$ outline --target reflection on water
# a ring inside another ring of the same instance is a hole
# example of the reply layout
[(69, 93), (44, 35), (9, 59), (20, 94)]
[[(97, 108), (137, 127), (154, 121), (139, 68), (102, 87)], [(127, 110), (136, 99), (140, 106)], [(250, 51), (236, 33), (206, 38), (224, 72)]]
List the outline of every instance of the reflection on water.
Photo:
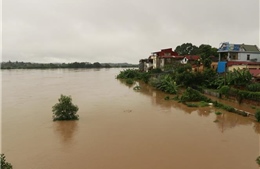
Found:
[(60, 138), (64, 145), (65, 144), (70, 144), (72, 142), (73, 138), (73, 137), (77, 131), (78, 130), (78, 126), (77, 122), (79, 121), (55, 121), (53, 124), (55, 131), (60, 137)]

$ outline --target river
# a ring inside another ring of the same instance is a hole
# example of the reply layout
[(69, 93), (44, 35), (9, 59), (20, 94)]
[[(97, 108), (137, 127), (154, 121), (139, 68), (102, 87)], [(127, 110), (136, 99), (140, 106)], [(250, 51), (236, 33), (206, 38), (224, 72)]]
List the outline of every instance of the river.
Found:
[[(255, 159), (260, 155), (260, 125), (252, 119), (223, 111), (223, 115), (215, 115), (215, 107), (195, 108), (190, 108), (175, 101), (167, 101), (163, 98), (168, 95), (140, 82), (141, 90), (136, 92), (132, 87), (115, 78), (121, 69), (109, 69), (65, 69), (31, 70), (2, 70), (2, 129), (1, 150), (6, 156), (7, 161), (11, 163), (15, 169), (121, 169), (258, 169)], [(57, 102), (61, 94), (71, 96), (74, 104), (78, 105), (79, 109), (78, 113), (79, 121), (57, 122), (52, 122), (52, 106)]]

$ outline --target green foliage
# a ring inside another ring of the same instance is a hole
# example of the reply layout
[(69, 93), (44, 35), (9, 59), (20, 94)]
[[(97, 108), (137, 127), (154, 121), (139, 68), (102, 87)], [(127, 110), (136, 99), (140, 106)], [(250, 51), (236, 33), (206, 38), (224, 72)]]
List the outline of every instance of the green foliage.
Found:
[(252, 83), (254, 84), (250, 84), (246, 86), (246, 89), (253, 92), (260, 92), (260, 83)]
[(53, 119), (54, 121), (59, 120), (78, 120), (79, 118), (80, 117), (76, 114), (78, 110), (78, 106), (72, 104), (72, 98), (70, 96), (60, 95), (62, 96), (58, 99), (59, 103), (57, 103), (52, 107), (53, 115)]
[(234, 70), (227, 73), (226, 74), (226, 79), (227, 85), (233, 85), (239, 87), (244, 87), (248, 85), (248, 83), (249, 85), (252, 79), (252, 76), (250, 72), (246, 69), (234, 69)]
[(178, 89), (178, 88), (175, 82), (172, 77), (168, 74), (166, 75), (158, 76), (160, 77), (156, 78), (152, 79), (150, 83), (151, 83), (152, 86), (158, 89), (167, 93), (174, 94), (176, 94)]
[(151, 78), (151, 73), (143, 72), (139, 72), (138, 77), (135, 79), (140, 80), (141, 80), (145, 82), (146, 83), (148, 83), (150, 78)]
[(126, 84), (132, 85), (133, 83), (134, 85), (134, 80), (129, 78), (127, 79), (126, 80)]
[(258, 122), (260, 122), (260, 110), (258, 110), (257, 112), (256, 110), (255, 117)]
[(192, 68), (190, 64), (185, 64), (187, 65), (181, 65), (176, 68), (175, 75), (175, 80), (178, 85), (189, 86), (194, 82), (195, 75), (192, 71)]
[(256, 160), (257, 164), (260, 165), (260, 156), (258, 156)]
[(198, 103), (200, 107), (205, 107), (209, 106), (209, 103), (205, 102), (206, 101), (201, 101)]
[(120, 71), (120, 72), (117, 76), (116, 78), (121, 79), (134, 79), (138, 77), (139, 75), (139, 71), (136, 69), (125, 69), (127, 70)]
[(170, 98), (171, 97), (167, 96), (163, 99), (166, 100), (170, 100)]
[(208, 87), (210, 88), (219, 89), (223, 86), (225, 85), (225, 80), (224, 76), (218, 75), (217, 75), (214, 77), (215, 78), (210, 81), (209, 81), (208, 85), (209, 83)]
[(6, 160), (6, 158), (4, 154), (0, 154), (1, 167), (0, 168), (3, 169), (12, 169), (13, 168), (10, 162), (9, 164)]
[(215, 112), (216, 115), (221, 115), (223, 113), (219, 112)]
[(199, 107), (199, 105), (192, 103), (185, 103), (185, 105), (187, 105), (189, 107)]
[(231, 112), (235, 112), (235, 109), (233, 107), (226, 105), (223, 104), (219, 102), (215, 101), (214, 103), (213, 101), (214, 106), (225, 110)]
[(181, 97), (181, 99), (179, 99), (183, 102), (196, 101), (204, 101), (208, 102), (209, 101), (208, 98), (201, 94), (200, 92), (189, 87), (185, 90), (185, 91)]
[(226, 96), (227, 98), (229, 95), (230, 87), (228, 86), (223, 86), (219, 89), (219, 93)]
[(211, 83), (217, 78), (217, 72), (214, 70), (210, 68), (207, 68), (203, 70), (202, 75), (203, 80), (202, 82), (205, 87), (209, 87), (210, 88), (215, 86)]
[(196, 55), (198, 52), (198, 47), (194, 45), (191, 44), (193, 43), (183, 43), (183, 44), (176, 47), (174, 51), (178, 53), (180, 55)]
[(162, 73), (162, 70), (159, 68), (154, 69), (150, 70), (150, 73)]
[(92, 64), (88, 62), (81, 62), (63, 63), (40, 63), (22, 62), (17, 62), (19, 61), (14, 62), (8, 61), (10, 62), (2, 62), (1, 65), (1, 69), (45, 69), (64, 68), (102, 68), (121, 67), (138, 67), (138, 65), (124, 63), (120, 64), (106, 64), (108, 63), (103, 64), (96, 62)]
[(149, 83), (148, 82), (151, 76), (151, 73), (144, 72), (140, 72), (136, 69), (125, 69), (127, 70), (120, 71), (120, 73), (115, 77), (118, 79), (125, 79), (140, 80), (144, 81), (145, 83)]

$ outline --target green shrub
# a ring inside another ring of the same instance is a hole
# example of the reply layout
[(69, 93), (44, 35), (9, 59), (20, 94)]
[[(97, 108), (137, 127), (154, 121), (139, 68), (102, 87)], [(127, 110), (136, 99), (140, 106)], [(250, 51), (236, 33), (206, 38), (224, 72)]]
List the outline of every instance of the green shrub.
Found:
[(260, 122), (260, 110), (257, 110), (255, 114), (255, 117), (258, 122)]
[(199, 105), (192, 103), (185, 103), (185, 105), (187, 105), (189, 107), (199, 107)]
[(125, 69), (127, 70), (120, 71), (120, 72), (117, 76), (116, 78), (121, 79), (133, 79), (138, 77), (139, 75), (139, 71), (136, 69)]
[(208, 103), (204, 101), (200, 101), (199, 104), (200, 107), (204, 107), (209, 106), (209, 103)]
[(170, 100), (170, 98), (171, 97), (167, 96), (163, 99), (166, 100)]
[(150, 81), (151, 85), (157, 89), (158, 89), (167, 93), (174, 94), (176, 94), (178, 89), (178, 88), (175, 82), (171, 76), (167, 74), (168, 75), (164, 75), (157, 77), (159, 78), (154, 78)]
[(260, 165), (260, 156), (258, 156), (258, 158), (256, 160), (257, 164)]
[(219, 93), (225, 95), (227, 98), (229, 96), (229, 92), (230, 88), (229, 86), (223, 86), (219, 89)]
[(80, 117), (76, 114), (78, 110), (78, 106), (72, 104), (72, 98), (70, 96), (60, 95), (62, 96), (58, 99), (59, 103), (57, 103), (52, 107), (53, 115), (53, 121), (60, 120), (78, 120), (79, 118)]
[(223, 113), (219, 112), (215, 112), (216, 115), (221, 115)]
[(246, 89), (249, 91), (254, 92), (260, 92), (260, 83), (255, 83), (247, 85)]
[(0, 158), (1, 166), (0, 168), (3, 169), (12, 169), (13, 168), (11, 164), (12, 163), (8, 163), (5, 158), (6, 158), (4, 154), (0, 154)]
[(188, 87), (185, 91), (181, 97), (181, 101), (183, 102), (196, 101), (203, 101), (207, 102), (209, 101), (207, 97), (206, 97), (196, 90), (192, 89), (193, 88)]
[(126, 84), (132, 85), (133, 83), (134, 85), (134, 80), (129, 78), (127, 79), (126, 80)]

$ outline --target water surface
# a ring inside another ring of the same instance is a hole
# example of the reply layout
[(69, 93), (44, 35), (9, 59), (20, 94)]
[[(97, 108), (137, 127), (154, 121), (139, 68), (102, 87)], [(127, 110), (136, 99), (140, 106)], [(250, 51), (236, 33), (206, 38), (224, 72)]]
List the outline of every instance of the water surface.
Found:
[[(52, 70), (2, 70), (2, 151), (15, 168), (24, 169), (44, 169), (48, 168), (57, 169), (69, 169), (73, 168), (82, 169), (169, 169), (177, 168), (182, 169), (257, 169), (256, 158), (259, 154), (260, 125), (251, 119), (225, 112), (219, 116), (215, 115), (215, 108), (211, 107), (201, 108), (189, 108), (174, 101), (165, 101), (164, 97), (168, 94), (155, 90), (146, 84), (140, 83), (141, 88), (139, 92), (133, 90), (133, 86), (126, 85), (115, 77), (121, 69), (56, 69)], [(59, 122), (52, 122), (52, 106), (56, 103), (61, 94), (72, 96), (73, 103), (79, 106), (78, 113), (80, 117), (79, 121)]]

